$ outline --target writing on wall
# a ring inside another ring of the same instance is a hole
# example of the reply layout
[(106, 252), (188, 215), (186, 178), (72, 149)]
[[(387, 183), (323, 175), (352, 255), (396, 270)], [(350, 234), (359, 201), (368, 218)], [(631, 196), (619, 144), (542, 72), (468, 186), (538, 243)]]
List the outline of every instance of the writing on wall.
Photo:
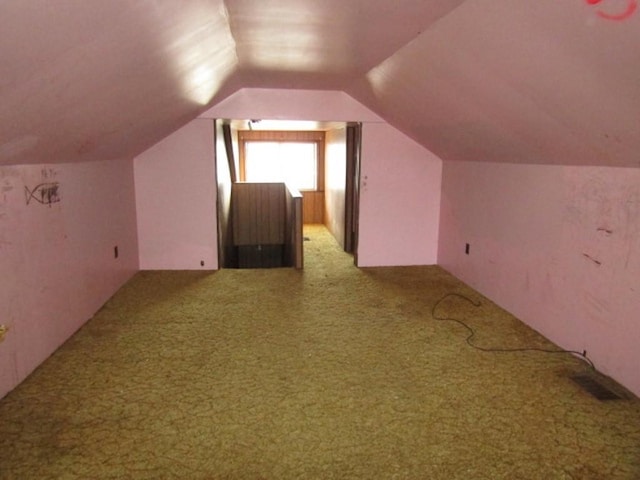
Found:
[(623, 21), (629, 19), (636, 13), (638, 5), (637, 4), (637, 0), (585, 0), (587, 4), (596, 7), (596, 14), (603, 19), (615, 21)]
[(59, 182), (54, 180), (57, 175), (57, 171), (51, 168), (43, 168), (40, 173), (41, 181), (42, 182), (31, 188), (25, 185), (25, 192), (26, 204), (28, 205), (33, 201), (41, 204), (50, 206), (61, 201), (60, 188)]
[(52, 182), (48, 183), (42, 183), (32, 188), (25, 186), (26, 205), (29, 205), (32, 200), (44, 205), (48, 205), (50, 206), (54, 203), (60, 202), (59, 183), (57, 182)]

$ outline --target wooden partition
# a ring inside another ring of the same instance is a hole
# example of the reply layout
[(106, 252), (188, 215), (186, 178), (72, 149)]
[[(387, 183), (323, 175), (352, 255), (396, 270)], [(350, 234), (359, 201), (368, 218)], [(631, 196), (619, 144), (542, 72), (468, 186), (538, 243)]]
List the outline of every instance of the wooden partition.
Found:
[(300, 192), (290, 187), (286, 186), (286, 231), (288, 236), (285, 253), (288, 260), (288, 264), (298, 269), (303, 269), (303, 197)]
[(246, 183), (242, 182), (233, 184), (231, 203), (233, 226), (233, 244), (237, 250), (238, 268), (302, 267), (302, 197), (299, 192), (287, 188), (284, 183)]
[(325, 195), (325, 191), (302, 191), (303, 203), (303, 224), (324, 224)]

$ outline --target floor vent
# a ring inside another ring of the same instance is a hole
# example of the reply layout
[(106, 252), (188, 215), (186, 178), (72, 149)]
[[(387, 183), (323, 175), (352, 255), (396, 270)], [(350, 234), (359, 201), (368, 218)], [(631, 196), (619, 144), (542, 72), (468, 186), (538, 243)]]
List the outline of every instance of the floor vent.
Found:
[(610, 389), (593, 376), (585, 374), (575, 375), (569, 378), (584, 390), (596, 398), (601, 401), (617, 400), (624, 399), (622, 397)]

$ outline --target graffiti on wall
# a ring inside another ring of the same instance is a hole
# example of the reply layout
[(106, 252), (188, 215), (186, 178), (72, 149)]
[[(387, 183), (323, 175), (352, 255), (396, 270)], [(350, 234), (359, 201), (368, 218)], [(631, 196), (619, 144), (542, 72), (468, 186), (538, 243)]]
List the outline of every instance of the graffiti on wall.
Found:
[(596, 14), (600, 17), (607, 20), (622, 21), (629, 19), (636, 13), (638, 5), (636, 0), (620, 0), (616, 1), (612, 0), (585, 0), (586, 3), (596, 8)]
[(51, 182), (47, 183), (42, 183), (33, 188), (25, 187), (26, 204), (29, 205), (32, 200), (44, 205), (48, 205), (50, 206), (54, 203), (60, 202), (59, 183), (57, 182)]
[(26, 204), (28, 205), (33, 201), (41, 204), (50, 206), (61, 201), (60, 188), (60, 183), (54, 179), (57, 177), (57, 171), (52, 168), (43, 168), (40, 173), (41, 181), (42, 182), (31, 188), (25, 185), (25, 192)]

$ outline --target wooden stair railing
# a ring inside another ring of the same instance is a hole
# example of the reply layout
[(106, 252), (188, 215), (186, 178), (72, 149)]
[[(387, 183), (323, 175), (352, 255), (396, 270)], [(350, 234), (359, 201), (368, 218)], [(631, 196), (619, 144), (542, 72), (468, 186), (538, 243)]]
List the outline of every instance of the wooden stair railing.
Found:
[(303, 267), (302, 252), (302, 195), (295, 190), (289, 188), (283, 183), (259, 183), (242, 182), (232, 184), (231, 205), (233, 228), (233, 242), (238, 254), (238, 267), (242, 268)]

